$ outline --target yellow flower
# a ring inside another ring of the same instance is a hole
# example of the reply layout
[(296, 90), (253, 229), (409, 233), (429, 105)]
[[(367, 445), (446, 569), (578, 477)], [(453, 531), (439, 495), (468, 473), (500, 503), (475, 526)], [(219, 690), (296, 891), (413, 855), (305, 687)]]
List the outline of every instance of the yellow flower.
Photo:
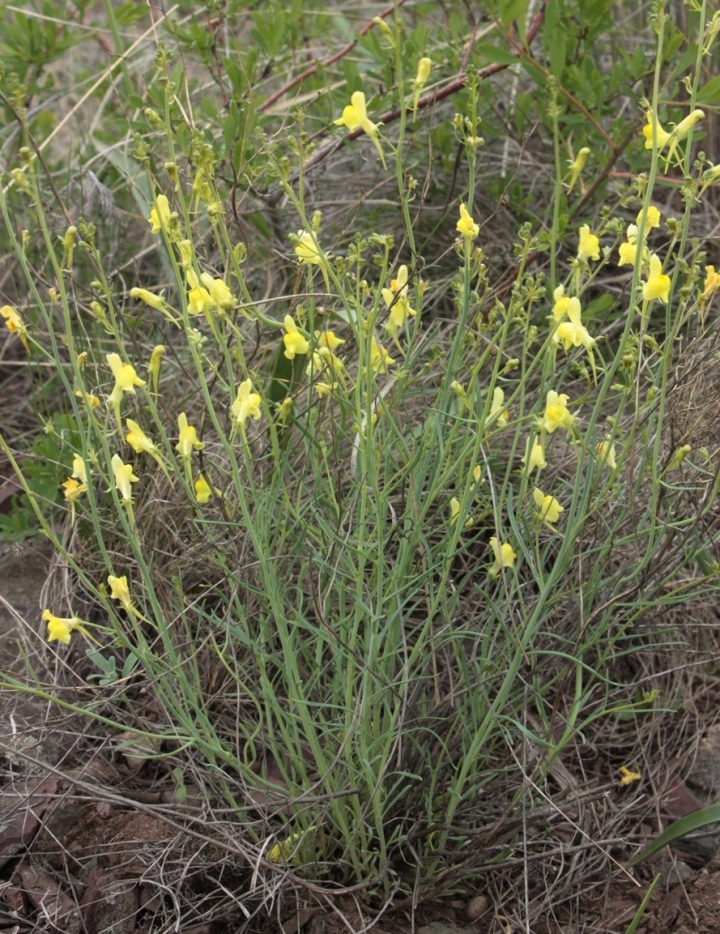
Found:
[(431, 73), (432, 63), (431, 59), (427, 57), (424, 57), (419, 60), (416, 77), (414, 80), (415, 86), (421, 88), (427, 83)]
[(326, 331), (315, 331), (314, 333), (320, 347), (333, 351), (346, 341), (337, 337), (332, 330)]
[(199, 474), (195, 482), (195, 491), (196, 499), (199, 504), (206, 504), (213, 495), (212, 489), (205, 479), (203, 475)]
[(220, 309), (228, 309), (232, 308), (237, 304), (237, 300), (222, 278), (214, 278), (208, 273), (202, 273), (200, 278), (211, 298)]
[(83, 483), (87, 483), (87, 472), (86, 465), (82, 457), (74, 453), (73, 460), (71, 477), (76, 478)]
[(570, 307), (576, 307), (579, 311), (580, 305), (579, 299), (565, 295), (564, 285), (559, 285), (554, 291), (553, 295), (554, 301), (552, 312), (554, 320), (557, 322), (561, 321), (568, 314)]
[(197, 315), (205, 313), (207, 311), (211, 311), (214, 303), (209, 291), (203, 285), (202, 287), (194, 270), (190, 269), (187, 273), (187, 280), (190, 287), (187, 297), (188, 303), (188, 313), (191, 315)]
[(152, 351), (148, 367), (148, 374), (150, 376), (152, 391), (157, 394), (162, 358), (166, 351), (165, 345), (156, 345)]
[(74, 507), (75, 500), (82, 494), (87, 491), (87, 487), (86, 483), (81, 483), (76, 479), (72, 478), (68, 478), (62, 485), (65, 499)]
[(654, 144), (659, 151), (666, 145), (670, 138), (671, 134), (665, 131), (657, 119), (652, 108), (647, 111), (647, 122), (642, 131), (645, 138), (645, 149), (652, 149)]
[(331, 396), (338, 387), (338, 383), (335, 382), (329, 383), (322, 381), (318, 381), (314, 383), (314, 388), (320, 397)]
[(344, 126), (351, 132), (361, 129), (370, 136), (378, 135), (378, 127), (367, 118), (366, 100), (364, 93), (360, 91), (355, 91), (351, 97), (351, 103), (344, 108), (342, 116), (334, 121), (335, 125)]
[(670, 277), (662, 272), (662, 262), (656, 254), (650, 253), (649, 268), (647, 281), (643, 285), (642, 294), (645, 301), (659, 300), (664, 303), (668, 301), (671, 282)]
[(588, 147), (584, 147), (579, 150), (575, 159), (570, 162), (570, 177), (568, 183), (568, 192), (572, 191), (584, 168), (588, 157), (591, 151)]
[(172, 215), (167, 197), (163, 193), (157, 197), (155, 205), (152, 209), (148, 221), (151, 226), (151, 233), (156, 234), (161, 232), (164, 228), (167, 232), (169, 229)]
[(27, 328), (19, 314), (15, 309), (8, 305), (0, 307), (0, 314), (5, 320), (6, 326), (10, 332), (18, 335), (27, 353), (29, 353), (29, 348), (27, 340)]
[(493, 399), (489, 415), (491, 421), (496, 418), (498, 426), (503, 427), (507, 424), (509, 417), (509, 413), (504, 407), (504, 391), (499, 387), (495, 387), (493, 394)]
[(640, 781), (642, 777), (639, 771), (629, 769), (623, 765), (619, 770), (621, 776), (620, 781), (620, 787), (626, 787), (635, 782)]
[(416, 76), (413, 82), (414, 95), (413, 102), (413, 113), (416, 114), (420, 94), (430, 76), (432, 67), (432, 61), (429, 57), (424, 57), (419, 60)]
[(552, 339), (557, 343), (562, 342), (566, 353), (572, 345), (576, 347), (583, 346), (590, 354), (596, 343), (581, 321), (581, 309), (580, 302), (576, 299), (568, 308), (568, 320), (559, 324)]
[(129, 364), (123, 364), (119, 355), (114, 353), (106, 354), (106, 360), (110, 367), (115, 379), (115, 386), (111, 395), (111, 400), (117, 398), (118, 402), (122, 397), (123, 393), (128, 393), (135, 394), (135, 387), (141, 387), (145, 385), (145, 382), (139, 378), (133, 366)]
[(449, 504), (450, 514), (450, 523), (451, 525), (455, 523), (459, 514), (460, 510), (460, 505), (459, 501), (456, 497), (452, 497)]
[(344, 108), (342, 116), (334, 121), (335, 125), (344, 126), (351, 132), (361, 129), (371, 138), (377, 150), (384, 168), (385, 168), (385, 161), (378, 137), (378, 126), (370, 121), (367, 115), (366, 102), (364, 93), (356, 90), (351, 97), (351, 103)]
[(132, 498), (132, 489), (131, 484), (137, 482), (138, 478), (133, 473), (133, 469), (132, 465), (124, 463), (118, 454), (114, 454), (111, 460), (111, 465), (113, 472), (115, 481), (115, 485), (124, 502), (130, 503)]
[[(456, 497), (452, 497), (449, 503), (450, 517), (449, 523), (452, 527), (456, 522), (460, 511), (460, 503)], [(471, 516), (466, 519), (464, 524), (464, 528), (468, 528), (473, 525), (474, 521), (473, 517)]]
[(289, 314), (284, 317), (284, 327), (286, 332), (282, 339), (285, 346), (284, 356), (289, 360), (293, 360), (296, 355), (303, 355), (307, 353), (310, 345), (308, 341), (298, 330), (293, 318)]
[(547, 393), (545, 413), (540, 423), (540, 427), (549, 433), (555, 432), (559, 428), (564, 428), (569, 431), (574, 425), (575, 420), (573, 415), (569, 412), (567, 407), (568, 397), (566, 394), (559, 394), (552, 390)]
[(193, 449), (201, 451), (204, 447), (204, 443), (199, 441), (195, 428), (189, 425), (186, 414), (183, 412), (178, 416), (179, 436), (179, 440), (176, 449), (181, 455), (183, 459), (187, 459), (191, 457)]
[(100, 399), (96, 395), (84, 392), (80, 390), (76, 390), (74, 395), (78, 398), (83, 399), (90, 408), (95, 408), (99, 407), (100, 403)]
[(595, 235), (590, 233), (590, 229), (588, 225), (582, 225), (579, 231), (578, 259), (586, 261), (590, 259), (596, 261), (600, 259), (599, 244), (599, 238)]
[(322, 265), (324, 258), (314, 234), (308, 231), (300, 230), (297, 235), (297, 242), (295, 246), (295, 253), (300, 263)]
[(192, 266), (193, 258), (193, 250), (191, 240), (186, 239), (179, 242), (177, 246), (180, 256), (181, 264), (186, 273)]
[(397, 278), (391, 280), (389, 289), (384, 287), (381, 293), (389, 312), (389, 319), (385, 327), (396, 342), (399, 328), (403, 327), (408, 316), (415, 316), (416, 312), (410, 305), (408, 298), (408, 271), (406, 265), (401, 265), (398, 270)]
[(163, 310), (165, 306), (164, 299), (145, 289), (135, 287), (130, 290), (130, 296), (132, 299), (141, 300), (150, 307), (154, 308), (157, 310)]
[(135, 421), (131, 419), (126, 419), (126, 425), (128, 429), (128, 433), (126, 436), (126, 441), (133, 449), (137, 453), (145, 452), (150, 453), (156, 453), (156, 448), (154, 444)]
[(533, 494), (533, 498), (539, 512), (539, 516), (545, 523), (552, 524), (558, 521), (561, 513), (565, 509), (560, 505), (559, 501), (550, 495), (546, 495), (538, 488), (534, 488)]
[(715, 272), (715, 268), (714, 265), (705, 266), (706, 276), (704, 282), (704, 287), (701, 299), (706, 300), (711, 297), (720, 285), (720, 274)]
[(502, 569), (506, 568), (510, 568), (514, 565), (517, 555), (509, 543), (500, 543), (497, 537), (493, 536), (489, 543), (492, 549), (494, 556), (494, 561), (487, 573), (494, 578), (498, 577)]
[[(645, 229), (647, 230), (660, 227), (661, 223), (661, 213), (655, 206), (651, 205), (648, 207), (645, 224)], [(638, 214), (636, 220), (636, 224), (639, 225), (641, 221), (644, 209), (641, 209)], [(637, 234), (637, 226), (635, 229)]]
[(637, 239), (638, 229), (637, 225), (632, 224), (627, 226), (626, 241), (620, 244), (618, 249), (619, 255), (618, 266), (629, 265), (634, 265), (638, 247)]
[(479, 227), (474, 221), (469, 213), (464, 203), (459, 207), (460, 215), (460, 219), (456, 226), (457, 231), (469, 241), (475, 239), (479, 233)]
[(113, 575), (109, 575), (107, 580), (111, 590), (110, 598), (118, 601), (124, 609), (130, 612), (134, 610), (131, 600), (126, 576), (117, 577)]
[(532, 472), (536, 467), (538, 470), (543, 469), (547, 466), (543, 447), (538, 439), (536, 437), (528, 439), (526, 446), (526, 452), (521, 462), (527, 467), (528, 477)]
[(260, 407), (261, 399), (260, 395), (252, 391), (252, 383), (249, 378), (241, 383), (238, 389), (237, 396), (231, 407), (231, 412), (238, 425), (244, 428), (247, 420), (250, 416), (257, 421), (261, 416), (261, 411)]
[(389, 366), (393, 365), (395, 361), (390, 356), (386, 349), (373, 336), (371, 351), (371, 364), (372, 368), (375, 372), (386, 373)]
[(686, 138), (699, 120), (703, 119), (705, 115), (703, 111), (699, 109), (695, 109), (678, 124), (674, 128), (671, 135), (675, 140), (680, 141)]
[(611, 436), (607, 435), (605, 440), (596, 446), (596, 453), (601, 462), (605, 464), (611, 471), (617, 468), (615, 445), (611, 442)]
[(48, 642), (55, 641), (59, 641), (65, 644), (69, 644), (71, 639), (71, 633), (74, 631), (80, 631), (86, 636), (85, 623), (77, 617), (65, 618), (56, 617), (51, 613), (49, 609), (45, 609), (42, 615), (42, 619), (47, 622), (48, 633), (47, 638)]

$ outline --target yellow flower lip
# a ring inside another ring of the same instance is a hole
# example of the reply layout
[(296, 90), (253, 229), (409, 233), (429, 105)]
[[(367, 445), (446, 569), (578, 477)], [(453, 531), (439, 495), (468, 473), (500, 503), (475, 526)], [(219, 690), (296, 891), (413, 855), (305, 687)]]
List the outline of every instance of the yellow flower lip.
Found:
[(500, 572), (506, 568), (510, 568), (514, 565), (517, 555), (510, 544), (506, 542), (501, 544), (497, 536), (492, 536), (489, 543), (494, 555), (494, 561), (488, 572), (489, 576), (494, 578), (499, 576)]
[(462, 203), (459, 209), (460, 215), (460, 219), (457, 223), (456, 227), (457, 231), (469, 241), (475, 239), (479, 233), (479, 227), (474, 221), (467, 209), (466, 205)]
[(669, 297), (669, 291), (671, 283), (670, 277), (662, 272), (662, 263), (660, 259), (655, 253), (650, 254), (648, 277), (647, 280), (643, 285), (642, 293), (644, 301), (648, 301), (658, 300), (667, 304)]
[(247, 419), (251, 417), (257, 421), (261, 416), (261, 410), (260, 408), (261, 398), (259, 394), (252, 391), (252, 381), (249, 378), (241, 383), (238, 389), (237, 396), (231, 407), (231, 412), (237, 423), (244, 430)]

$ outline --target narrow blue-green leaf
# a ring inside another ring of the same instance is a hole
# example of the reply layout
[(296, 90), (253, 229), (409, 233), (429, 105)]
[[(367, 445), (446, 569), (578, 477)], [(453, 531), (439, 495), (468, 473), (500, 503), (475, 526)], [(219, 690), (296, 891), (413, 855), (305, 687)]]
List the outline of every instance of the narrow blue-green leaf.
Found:
[(651, 856), (661, 848), (685, 837), (689, 834), (716, 822), (720, 822), (720, 804), (715, 804), (697, 810), (675, 821), (670, 825), (653, 841), (632, 857), (626, 864), (628, 868), (634, 867)]

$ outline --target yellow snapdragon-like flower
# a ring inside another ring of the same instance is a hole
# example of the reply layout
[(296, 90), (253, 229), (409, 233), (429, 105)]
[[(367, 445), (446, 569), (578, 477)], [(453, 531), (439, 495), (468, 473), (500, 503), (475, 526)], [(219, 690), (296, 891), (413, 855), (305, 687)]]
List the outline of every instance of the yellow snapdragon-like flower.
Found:
[(653, 149), (654, 144), (659, 151), (667, 144), (670, 139), (671, 135), (663, 129), (652, 108), (647, 111), (646, 119), (647, 121), (642, 130), (643, 135), (645, 138), (645, 149)]
[(490, 577), (497, 578), (503, 568), (510, 568), (514, 565), (517, 555), (509, 543), (500, 543), (499, 538), (493, 535), (489, 543), (494, 555), (494, 561), (488, 571)]
[(111, 599), (117, 600), (123, 607), (127, 611), (132, 612), (134, 609), (130, 595), (126, 575), (118, 577), (113, 575), (109, 575), (107, 580), (111, 590)]
[(643, 286), (642, 292), (643, 298), (646, 302), (658, 300), (664, 303), (668, 302), (671, 280), (669, 276), (663, 273), (661, 260), (655, 253), (651, 253), (649, 261), (648, 277)]
[(284, 355), (287, 359), (292, 360), (298, 355), (303, 355), (307, 353), (310, 346), (309, 342), (299, 331), (291, 315), (285, 315), (283, 323), (286, 332), (283, 337), (283, 341), (285, 348)]
[(620, 777), (620, 787), (626, 787), (642, 779), (642, 775), (640, 771), (630, 769), (625, 766), (621, 766), (619, 769)]
[(75, 502), (83, 493), (87, 492), (87, 487), (86, 483), (80, 483), (76, 478), (69, 478), (61, 484), (63, 490), (63, 494), (66, 501), (70, 504), (71, 512), (71, 523), (74, 523), (75, 517)]
[(139, 300), (151, 307), (157, 310), (164, 310), (165, 306), (165, 303), (163, 298), (144, 288), (135, 287), (130, 290), (130, 297), (135, 300)]
[[(661, 212), (654, 205), (650, 205), (647, 210), (645, 225), (646, 230), (657, 228), (659, 228), (661, 224)], [(638, 213), (636, 220), (636, 225), (641, 223), (643, 212), (642, 208)], [(634, 228), (637, 234), (637, 226)]]
[(565, 510), (561, 505), (558, 500), (550, 495), (545, 495), (539, 488), (535, 488), (533, 492), (533, 498), (538, 510), (539, 517), (542, 521), (551, 525), (555, 523), (559, 520), (561, 512)]
[(509, 418), (509, 413), (505, 407), (504, 396), (504, 392), (501, 387), (496, 387), (493, 392), (493, 398), (489, 415), (490, 420), (496, 420), (496, 424), (500, 427), (507, 425)]
[(261, 416), (261, 408), (260, 410), (261, 399), (260, 395), (252, 391), (252, 383), (249, 378), (241, 383), (238, 389), (237, 396), (231, 407), (231, 412), (237, 424), (244, 429), (247, 420), (250, 416), (257, 421)]
[(607, 435), (604, 441), (600, 443), (596, 446), (596, 453), (600, 461), (606, 465), (611, 471), (617, 468), (615, 444), (611, 442), (611, 436)]
[(526, 444), (526, 452), (521, 461), (526, 467), (529, 476), (534, 469), (544, 469), (547, 465), (543, 446), (537, 437), (530, 437)]
[(77, 389), (74, 394), (78, 399), (83, 399), (89, 408), (96, 408), (100, 406), (100, 401), (99, 397), (91, 393), (87, 393)]
[(626, 241), (620, 244), (618, 249), (619, 257), (617, 265), (620, 267), (624, 265), (634, 265), (636, 258), (638, 246), (638, 227), (634, 224), (627, 226)]
[(17, 310), (8, 305), (0, 307), (0, 315), (4, 318), (6, 327), (12, 334), (16, 334), (21, 341), (26, 352), (29, 353), (29, 347), (27, 339), (27, 327), (21, 317)]
[(295, 246), (295, 254), (300, 262), (306, 264), (322, 265), (324, 257), (314, 234), (308, 231), (300, 230), (297, 234), (297, 242)]
[(474, 221), (469, 213), (464, 203), (459, 207), (460, 219), (457, 223), (456, 228), (458, 232), (469, 241), (475, 239), (479, 234), (479, 227)]
[(71, 476), (77, 479), (83, 483), (87, 483), (87, 469), (84, 459), (78, 454), (74, 454), (73, 458), (72, 471)]
[(553, 317), (556, 322), (562, 321), (562, 319), (568, 315), (569, 309), (577, 307), (578, 311), (580, 310), (580, 303), (578, 298), (565, 295), (565, 290), (564, 285), (560, 284), (553, 292), (554, 303), (552, 311)]
[(182, 458), (186, 460), (190, 458), (193, 450), (202, 450), (205, 444), (199, 440), (195, 428), (189, 425), (186, 414), (183, 412), (178, 416), (179, 438), (176, 449), (180, 454)]
[(151, 387), (153, 393), (157, 394), (158, 389), (162, 358), (166, 352), (165, 345), (156, 345), (153, 349), (148, 366), (148, 373), (150, 377)]
[(571, 192), (581, 175), (591, 151), (588, 147), (583, 147), (579, 150), (575, 159), (570, 161), (570, 176), (567, 185), (569, 194)]
[(212, 300), (218, 307), (225, 310), (232, 308), (237, 304), (237, 300), (223, 279), (219, 278), (214, 278), (208, 273), (202, 273), (200, 279)]
[(586, 261), (591, 260), (596, 261), (600, 259), (599, 239), (596, 235), (592, 234), (588, 225), (582, 225), (579, 230), (578, 259)]
[(567, 407), (568, 397), (566, 394), (558, 394), (556, 391), (552, 390), (547, 393), (546, 404), (544, 415), (540, 422), (540, 427), (548, 433), (552, 433), (561, 428), (568, 430), (572, 429), (575, 423), (575, 418), (569, 411)]
[(65, 644), (69, 644), (71, 640), (71, 635), (73, 631), (80, 631), (84, 636), (90, 637), (85, 627), (90, 624), (85, 623), (76, 616), (69, 618), (60, 618), (51, 613), (49, 609), (45, 609), (42, 615), (42, 619), (47, 622), (48, 633), (47, 638), (48, 642), (55, 641), (59, 641)]
[(324, 331), (319, 331), (315, 331), (315, 338), (317, 339), (319, 347), (327, 349), (332, 352), (336, 349), (346, 341), (337, 337), (334, 332), (330, 330)]
[(569, 305), (567, 313), (568, 319), (559, 324), (553, 336), (553, 340), (557, 343), (562, 343), (566, 353), (572, 346), (577, 347), (583, 346), (590, 355), (595, 345), (595, 341), (581, 322), (581, 308), (579, 300), (575, 299), (573, 303)]
[(705, 270), (706, 275), (703, 285), (702, 299), (706, 301), (713, 295), (720, 285), (720, 274), (715, 271), (714, 265), (706, 265)]
[(213, 495), (213, 490), (207, 482), (202, 474), (199, 474), (194, 485), (196, 500), (199, 504), (206, 504)]
[(351, 132), (361, 129), (371, 138), (377, 150), (384, 168), (386, 167), (385, 159), (379, 140), (379, 130), (377, 125), (370, 121), (367, 115), (366, 99), (363, 91), (356, 91), (351, 96), (351, 103), (344, 108), (342, 116), (334, 121), (335, 125), (344, 126)]
[(404, 326), (407, 317), (416, 315), (416, 311), (410, 305), (408, 297), (408, 267), (404, 264), (399, 267), (397, 277), (390, 281), (390, 287), (380, 290), (389, 313), (389, 318), (385, 326), (386, 330), (391, 334), (393, 340), (397, 343), (399, 329)]
[(677, 125), (674, 128), (671, 134), (672, 140), (681, 141), (687, 137), (699, 120), (704, 119), (705, 113), (700, 109), (695, 109)]
[(377, 125), (371, 122), (367, 115), (367, 111), (365, 95), (362, 91), (356, 91), (351, 96), (351, 103), (344, 108), (342, 116), (334, 121), (335, 125), (344, 126), (351, 132), (362, 129), (370, 136), (377, 135), (378, 131)]
[(163, 228), (168, 232), (172, 216), (168, 199), (163, 193), (156, 198), (155, 206), (152, 209), (148, 221), (151, 226), (151, 233), (156, 234), (161, 232)]
[(152, 454), (157, 452), (156, 446), (135, 421), (131, 419), (126, 419), (126, 424), (128, 431), (126, 437), (126, 441), (136, 453), (140, 453), (144, 452)]
[(115, 380), (115, 386), (111, 395), (111, 399), (117, 398), (119, 401), (124, 393), (128, 393), (135, 394), (135, 387), (141, 387), (145, 385), (145, 382), (139, 378), (133, 366), (129, 363), (123, 364), (119, 355), (114, 353), (106, 354), (106, 360), (110, 367)]
[(134, 475), (132, 465), (124, 463), (118, 454), (114, 454), (111, 460), (111, 465), (114, 476), (116, 488), (120, 494), (122, 499), (125, 503), (130, 503), (132, 498), (132, 483), (138, 482), (138, 477)]
[(395, 363), (386, 349), (373, 337), (371, 349), (371, 364), (373, 371), (381, 373), (386, 373), (388, 368)]
[(420, 95), (431, 74), (432, 64), (431, 58), (426, 57), (419, 59), (416, 76), (413, 82), (414, 97), (413, 98), (413, 113), (416, 114)]
[(189, 288), (187, 295), (188, 307), (188, 313), (191, 315), (199, 315), (212, 310), (214, 303), (212, 296), (205, 286), (201, 285), (197, 275), (193, 269), (187, 271), (187, 280)]

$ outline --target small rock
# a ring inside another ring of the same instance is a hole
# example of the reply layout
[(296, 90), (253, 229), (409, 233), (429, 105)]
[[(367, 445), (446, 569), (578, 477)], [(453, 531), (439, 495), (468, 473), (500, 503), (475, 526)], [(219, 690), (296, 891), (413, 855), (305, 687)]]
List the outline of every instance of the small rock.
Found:
[(466, 914), (469, 921), (477, 921), (486, 911), (489, 903), (487, 897), (483, 895), (478, 895), (473, 898), (467, 903)]

